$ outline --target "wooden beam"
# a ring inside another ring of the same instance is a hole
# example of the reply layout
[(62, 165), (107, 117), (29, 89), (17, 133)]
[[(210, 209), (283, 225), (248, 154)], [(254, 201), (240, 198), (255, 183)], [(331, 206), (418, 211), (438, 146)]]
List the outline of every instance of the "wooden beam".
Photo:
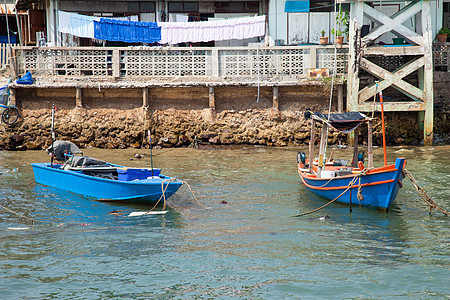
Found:
[(368, 47), (363, 49), (364, 55), (365, 56), (395, 56), (412, 55), (410, 56), (424, 55), (424, 47), (422, 46), (403, 46), (399, 45), (394, 47), (374, 46)]
[(373, 30), (367, 35), (363, 38), (363, 44), (366, 45), (374, 41), (383, 34), (391, 31), (395, 31), (395, 32), (419, 45), (423, 45), (423, 37), (406, 27), (402, 24), (421, 11), (422, 5), (420, 1), (416, 2), (412, 2), (391, 17), (387, 17), (386, 15), (366, 4), (364, 4), (364, 10), (365, 16), (374, 21), (383, 24)]
[(392, 85), (396, 86), (406, 95), (414, 99), (424, 100), (424, 94), (422, 90), (402, 80), (402, 78), (417, 70), (424, 65), (424, 58), (421, 57), (406, 64), (393, 73), (386, 70), (372, 62), (364, 58), (361, 59), (360, 67), (373, 75), (384, 80), (378, 83), (378, 87), (374, 84), (359, 91), (359, 97), (358, 102), (361, 103), (372, 97), (381, 90), (383, 90)]
[[(425, 103), (423, 102), (384, 102), (384, 111), (392, 112), (395, 111), (424, 111), (425, 109)], [(373, 103), (367, 103), (362, 103), (358, 105), (358, 110), (362, 112), (370, 112), (374, 109), (373, 107)], [(375, 111), (381, 111), (381, 106), (378, 102), (375, 105)]]

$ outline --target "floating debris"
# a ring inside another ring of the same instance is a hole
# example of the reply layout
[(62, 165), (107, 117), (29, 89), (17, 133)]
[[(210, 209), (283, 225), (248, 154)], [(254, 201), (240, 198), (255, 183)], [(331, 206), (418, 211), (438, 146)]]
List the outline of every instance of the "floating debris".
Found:
[(31, 227), (8, 227), (7, 230), (27, 230)]
[(165, 214), (169, 211), (147, 211), (145, 212), (132, 212), (127, 216), (131, 217), (135, 216), (150, 215), (160, 215)]

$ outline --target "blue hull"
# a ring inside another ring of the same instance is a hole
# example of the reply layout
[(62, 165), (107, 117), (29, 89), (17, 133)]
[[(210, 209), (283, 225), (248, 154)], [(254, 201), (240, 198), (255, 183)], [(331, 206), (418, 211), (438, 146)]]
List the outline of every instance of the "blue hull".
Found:
[[(331, 200), (337, 198), (336, 202), (357, 205), (379, 209), (387, 211), (395, 199), (399, 190), (403, 176), (402, 172), (405, 162), (405, 158), (397, 158), (395, 164), (391, 166), (374, 169), (367, 174), (360, 177), (355, 183), (353, 187), (345, 191), (350, 183), (354, 178), (354, 175), (350, 175), (338, 177), (320, 179), (312, 178), (304, 173), (300, 173), (303, 184), (312, 192), (321, 197)], [(359, 184), (361, 187), (361, 193), (364, 199), (360, 201), (357, 196)]]
[(60, 164), (53, 164), (53, 169), (50, 163), (33, 163), (32, 165), (36, 183), (57, 188), (100, 200), (144, 202), (154, 203), (160, 199), (162, 195), (162, 184), (166, 200), (181, 187), (182, 182), (166, 176), (152, 177), (154, 178), (129, 181), (112, 180), (86, 175), (79, 171), (62, 170)]

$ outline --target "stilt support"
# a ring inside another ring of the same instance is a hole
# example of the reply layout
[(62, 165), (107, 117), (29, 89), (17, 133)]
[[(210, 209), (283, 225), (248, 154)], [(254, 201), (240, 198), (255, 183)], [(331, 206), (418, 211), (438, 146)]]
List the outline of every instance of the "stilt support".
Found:
[(78, 87), (76, 89), (76, 106), (77, 108), (81, 108), (83, 106), (82, 97), (82, 89)]

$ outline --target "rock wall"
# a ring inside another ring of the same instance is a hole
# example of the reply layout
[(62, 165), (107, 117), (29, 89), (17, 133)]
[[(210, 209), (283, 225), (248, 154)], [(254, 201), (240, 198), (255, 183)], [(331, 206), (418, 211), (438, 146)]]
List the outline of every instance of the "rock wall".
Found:
[[(57, 139), (74, 141), (79, 147), (120, 148), (149, 146), (145, 132), (151, 130), (153, 147), (180, 147), (208, 145), (233, 145), (246, 144), (280, 146), (306, 145), (309, 141), (310, 130), (309, 121), (304, 119), (303, 115), (306, 108), (316, 111), (326, 111), (328, 107), (328, 91), (318, 87), (290, 88), (280, 88), (280, 111), (272, 109), (272, 99), (271, 88), (265, 87), (260, 89), (260, 98), (257, 103), (257, 88), (224, 88), (216, 89), (216, 111), (208, 108), (208, 88), (155, 88), (149, 93), (150, 105), (148, 109), (142, 108), (142, 94), (137, 90), (87, 90), (83, 92), (83, 107), (75, 107), (75, 90), (69, 89), (56, 91), (28, 90), (27, 94), (19, 94), (22, 117), (19, 122), (11, 126), (0, 125), (0, 150), (46, 149), (51, 143), (51, 106), (54, 102), (57, 107), (55, 126)], [(391, 145), (413, 145), (420, 144), (423, 130), (419, 125), (417, 112), (386, 113), (387, 142)], [(446, 119), (447, 113), (438, 111), (443, 108), (436, 109), (435, 132), (443, 142), (448, 142), (449, 123)], [(330, 130), (329, 137), (329, 144), (347, 144), (347, 135)], [(381, 145), (382, 140), (380, 116), (376, 114), (378, 120), (374, 125), (374, 145)], [(360, 135), (360, 144), (368, 137)], [(360, 132), (365, 133), (367, 128), (362, 127)]]

